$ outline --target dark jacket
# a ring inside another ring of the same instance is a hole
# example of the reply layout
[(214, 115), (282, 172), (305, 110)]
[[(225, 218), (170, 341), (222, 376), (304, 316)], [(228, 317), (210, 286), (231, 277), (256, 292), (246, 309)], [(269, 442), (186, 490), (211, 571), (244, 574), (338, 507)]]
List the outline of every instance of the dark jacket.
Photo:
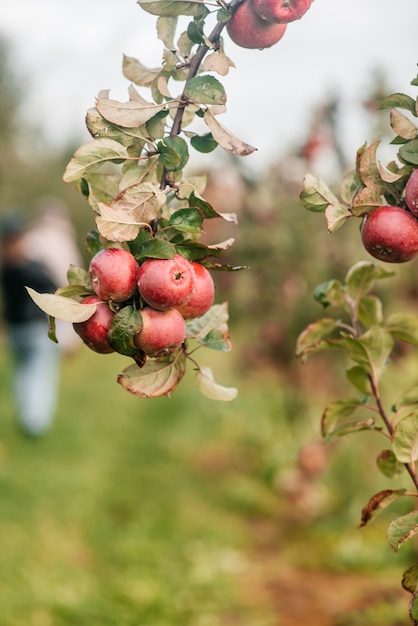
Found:
[(9, 323), (13, 324), (45, 319), (46, 315), (33, 301), (29, 295), (25, 287), (30, 287), (41, 293), (53, 293), (57, 287), (44, 266), (38, 262), (32, 261), (27, 261), (21, 264), (3, 266), (0, 270), (1, 291), (2, 301), (2, 311), (4, 319)]

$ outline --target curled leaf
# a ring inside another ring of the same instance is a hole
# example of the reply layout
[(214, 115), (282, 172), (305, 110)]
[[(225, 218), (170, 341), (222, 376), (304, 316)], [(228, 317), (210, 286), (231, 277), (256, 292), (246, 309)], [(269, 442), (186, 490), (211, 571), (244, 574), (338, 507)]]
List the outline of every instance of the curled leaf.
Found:
[(240, 156), (246, 156), (254, 152), (257, 149), (244, 142), (234, 135), (218, 122), (212, 112), (208, 108), (204, 114), (204, 120), (210, 130), (213, 137), (221, 147), (229, 153)]
[(211, 399), (223, 401), (231, 401), (236, 398), (238, 391), (236, 388), (230, 387), (224, 387), (215, 382), (211, 369), (208, 367), (200, 367), (196, 374), (198, 387), (202, 394)]
[(393, 490), (387, 489), (381, 491), (374, 495), (362, 509), (360, 527), (365, 526), (370, 521), (377, 517), (383, 510), (393, 502), (406, 493), (406, 489)]

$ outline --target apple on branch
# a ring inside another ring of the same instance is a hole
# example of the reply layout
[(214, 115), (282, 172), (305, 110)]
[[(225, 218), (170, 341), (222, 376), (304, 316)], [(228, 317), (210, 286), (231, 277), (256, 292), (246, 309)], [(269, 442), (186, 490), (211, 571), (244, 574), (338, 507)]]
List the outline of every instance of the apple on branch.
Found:
[(177, 308), (186, 304), (192, 295), (195, 287), (195, 273), (192, 265), (186, 258), (179, 254), (175, 254), (174, 258), (170, 259), (148, 259), (140, 265), (138, 274), (137, 285), (140, 295), (147, 304), (155, 309), (164, 311), (173, 308)]
[(135, 336), (134, 341), (135, 347), (143, 351), (147, 356), (154, 357), (164, 356), (173, 352), (181, 346), (186, 337), (186, 325), (183, 317), (179, 311), (173, 308), (165, 311), (157, 310), (150, 307), (146, 307), (140, 311), (142, 322), (142, 328)]
[(93, 289), (98, 296), (103, 300), (117, 302), (124, 302), (133, 296), (136, 291), (137, 281), (137, 277), (139, 266), (134, 256), (127, 250), (120, 248), (107, 248), (101, 250), (94, 255), (89, 264), (89, 273)]
[(114, 314), (109, 307), (107, 302), (103, 300), (96, 295), (88, 295), (80, 302), (83, 304), (98, 304), (96, 310), (90, 318), (82, 322), (73, 323), (73, 327), (75, 331), (89, 348), (94, 351), (101, 354), (107, 354), (115, 351), (110, 345), (108, 337), (110, 326), (113, 320)]
[(418, 219), (407, 210), (397, 206), (386, 205), (374, 209), (365, 216), (361, 228), (361, 240), (366, 250), (375, 258), (391, 263), (401, 263), (409, 261), (418, 254)]
[(202, 316), (210, 309), (214, 302), (215, 288), (213, 279), (208, 269), (196, 261), (191, 263), (194, 270), (196, 281), (194, 290), (190, 298), (187, 303), (180, 307), (178, 309), (185, 319), (191, 319)]
[(271, 22), (285, 24), (300, 19), (308, 10), (312, 4), (312, 0), (249, 0), (254, 11), (262, 18)]
[(244, 0), (237, 8), (230, 19), (227, 23), (226, 28), (228, 34), (234, 43), (241, 47), (252, 49), (262, 49), (270, 47), (279, 41), (285, 33), (287, 26), (286, 24), (280, 24), (265, 20), (257, 14), (248, 0)]

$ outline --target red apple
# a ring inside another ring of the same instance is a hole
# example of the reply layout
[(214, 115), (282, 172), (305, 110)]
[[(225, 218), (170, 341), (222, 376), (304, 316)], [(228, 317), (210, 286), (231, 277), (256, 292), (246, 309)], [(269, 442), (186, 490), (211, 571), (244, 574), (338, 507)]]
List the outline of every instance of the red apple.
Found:
[(129, 251), (119, 248), (107, 248), (96, 253), (90, 262), (89, 271), (93, 289), (102, 300), (118, 302), (124, 302), (133, 296), (136, 290), (137, 275), (139, 266), (135, 258)]
[(136, 347), (144, 352), (147, 356), (154, 357), (162, 356), (172, 352), (179, 348), (184, 341), (186, 336), (186, 327), (184, 319), (180, 312), (175, 308), (164, 311), (154, 309), (150, 307), (146, 307), (141, 311), (142, 325), (142, 329), (135, 336), (134, 343)]
[(254, 11), (262, 18), (271, 22), (284, 24), (300, 19), (308, 10), (312, 4), (312, 0), (249, 0)]
[(98, 353), (105, 354), (115, 352), (108, 342), (108, 334), (114, 315), (107, 303), (95, 295), (91, 295), (84, 298), (81, 303), (88, 304), (97, 303), (97, 308), (93, 315), (85, 321), (73, 324), (73, 328), (87, 346), (92, 350)]
[(140, 294), (145, 302), (154, 309), (165, 310), (182, 306), (189, 300), (195, 287), (195, 275), (192, 264), (183, 256), (176, 254), (173, 259), (147, 259), (139, 268), (137, 284)]
[(362, 242), (366, 250), (374, 257), (380, 260), (392, 263), (402, 263), (410, 260), (418, 254), (418, 221), (408, 210), (395, 206), (381, 206), (371, 211), (364, 219), (361, 229), (361, 236)]
[(186, 304), (177, 308), (185, 319), (190, 319), (202, 316), (205, 313), (210, 309), (214, 301), (215, 289), (214, 282), (210, 273), (207, 268), (197, 262), (191, 262), (195, 273), (196, 280), (195, 289), (190, 298)]
[(230, 37), (238, 46), (251, 49), (261, 49), (270, 47), (279, 41), (285, 33), (286, 28), (286, 24), (279, 24), (270, 22), (263, 19), (253, 10), (249, 0), (245, 0), (236, 9), (227, 23), (226, 29)]
[(405, 187), (404, 194), (405, 202), (410, 211), (415, 215), (418, 216), (418, 168), (413, 171), (408, 180)]

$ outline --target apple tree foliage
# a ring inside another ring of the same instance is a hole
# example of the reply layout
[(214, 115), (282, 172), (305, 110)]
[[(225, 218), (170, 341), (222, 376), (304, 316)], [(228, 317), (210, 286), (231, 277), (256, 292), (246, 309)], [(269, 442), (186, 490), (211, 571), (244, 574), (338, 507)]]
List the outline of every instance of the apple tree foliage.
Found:
[[(225, 76), (234, 64), (226, 54), (221, 34), (238, 1), (206, 3), (201, 0), (138, 0), (140, 8), (156, 16), (156, 32), (164, 47), (161, 67), (149, 68), (136, 58), (123, 56), (123, 74), (130, 81), (126, 101), (116, 101), (107, 90), (97, 95), (95, 106), (86, 112), (86, 125), (92, 139), (77, 149), (67, 166), (63, 177), (65, 182), (74, 184), (85, 197), (95, 215), (96, 229), (86, 235), (86, 248), (90, 258), (102, 248), (116, 246), (130, 250), (140, 264), (145, 259), (172, 259), (177, 252), (190, 261), (198, 261), (210, 270), (233, 271), (243, 268), (224, 264), (220, 258), (234, 243), (233, 239), (210, 244), (201, 242), (205, 220), (222, 220), (237, 224), (236, 214), (218, 213), (203, 197), (207, 177), (184, 174), (192, 150), (207, 154), (219, 146), (232, 155), (246, 156), (256, 149), (234, 135), (218, 121), (218, 114), (225, 110), (226, 93), (219, 77)], [(195, 368), (198, 388), (205, 396), (219, 400), (233, 400), (238, 390), (217, 384), (209, 367), (197, 365), (195, 352), (203, 347), (223, 352), (231, 350), (228, 328), (228, 303), (215, 304), (203, 317), (187, 321), (187, 340), (175, 354), (130, 364), (118, 377), (118, 381), (126, 390), (140, 397), (170, 395), (182, 378), (189, 362)], [(93, 292), (88, 272), (82, 268), (71, 266), (68, 272), (68, 285), (59, 288), (55, 294), (40, 294), (30, 290), (31, 296), (50, 317), (50, 337), (55, 340), (55, 317), (75, 324), (88, 318), (95, 312), (95, 305), (81, 305), (81, 298)], [(116, 316), (111, 332), (116, 351), (132, 356), (132, 315), (126, 315), (123, 308)], [(192, 130), (193, 122), (199, 122), (203, 130)]]
[[(381, 281), (393, 276), (392, 266), (367, 260), (355, 263), (347, 272), (344, 281), (331, 279), (318, 286), (314, 292), (314, 298), (323, 308), (335, 313), (312, 322), (300, 334), (297, 340), (296, 353), (300, 359), (305, 360), (316, 353), (326, 351), (344, 351), (349, 364), (346, 375), (352, 390), (347, 397), (333, 401), (324, 409), (321, 420), (321, 431), (326, 442), (361, 431), (374, 431), (385, 439), (383, 448), (376, 460), (378, 469), (390, 480), (406, 470), (416, 490), (386, 489), (372, 496), (362, 509), (360, 526), (368, 524), (396, 499), (418, 496), (418, 477), (416, 465), (418, 458), (418, 387), (400, 390), (388, 408), (382, 400), (381, 378), (391, 363), (390, 359), (398, 341), (418, 347), (418, 316), (402, 312), (386, 315), (381, 300), (375, 293), (375, 288)], [(405, 207), (404, 192), (407, 181), (418, 166), (418, 99), (402, 93), (396, 93), (384, 98), (380, 108), (390, 110), (390, 124), (395, 136), (391, 142), (397, 151), (396, 158), (384, 167), (378, 160), (377, 153), (379, 142), (361, 146), (356, 155), (355, 168), (342, 179), (338, 196), (321, 180), (309, 174), (305, 175), (300, 200), (307, 210), (325, 214), (328, 231), (332, 233), (341, 227), (348, 219), (357, 218), (363, 219), (369, 212), (382, 205)], [(418, 515), (415, 504), (411, 513), (394, 518), (387, 528), (387, 541), (394, 552), (418, 533)], [(418, 626), (418, 567), (415, 563), (403, 574), (402, 586), (412, 594), (408, 613), (413, 624)], [(418, 87), (418, 78), (410, 83)]]

